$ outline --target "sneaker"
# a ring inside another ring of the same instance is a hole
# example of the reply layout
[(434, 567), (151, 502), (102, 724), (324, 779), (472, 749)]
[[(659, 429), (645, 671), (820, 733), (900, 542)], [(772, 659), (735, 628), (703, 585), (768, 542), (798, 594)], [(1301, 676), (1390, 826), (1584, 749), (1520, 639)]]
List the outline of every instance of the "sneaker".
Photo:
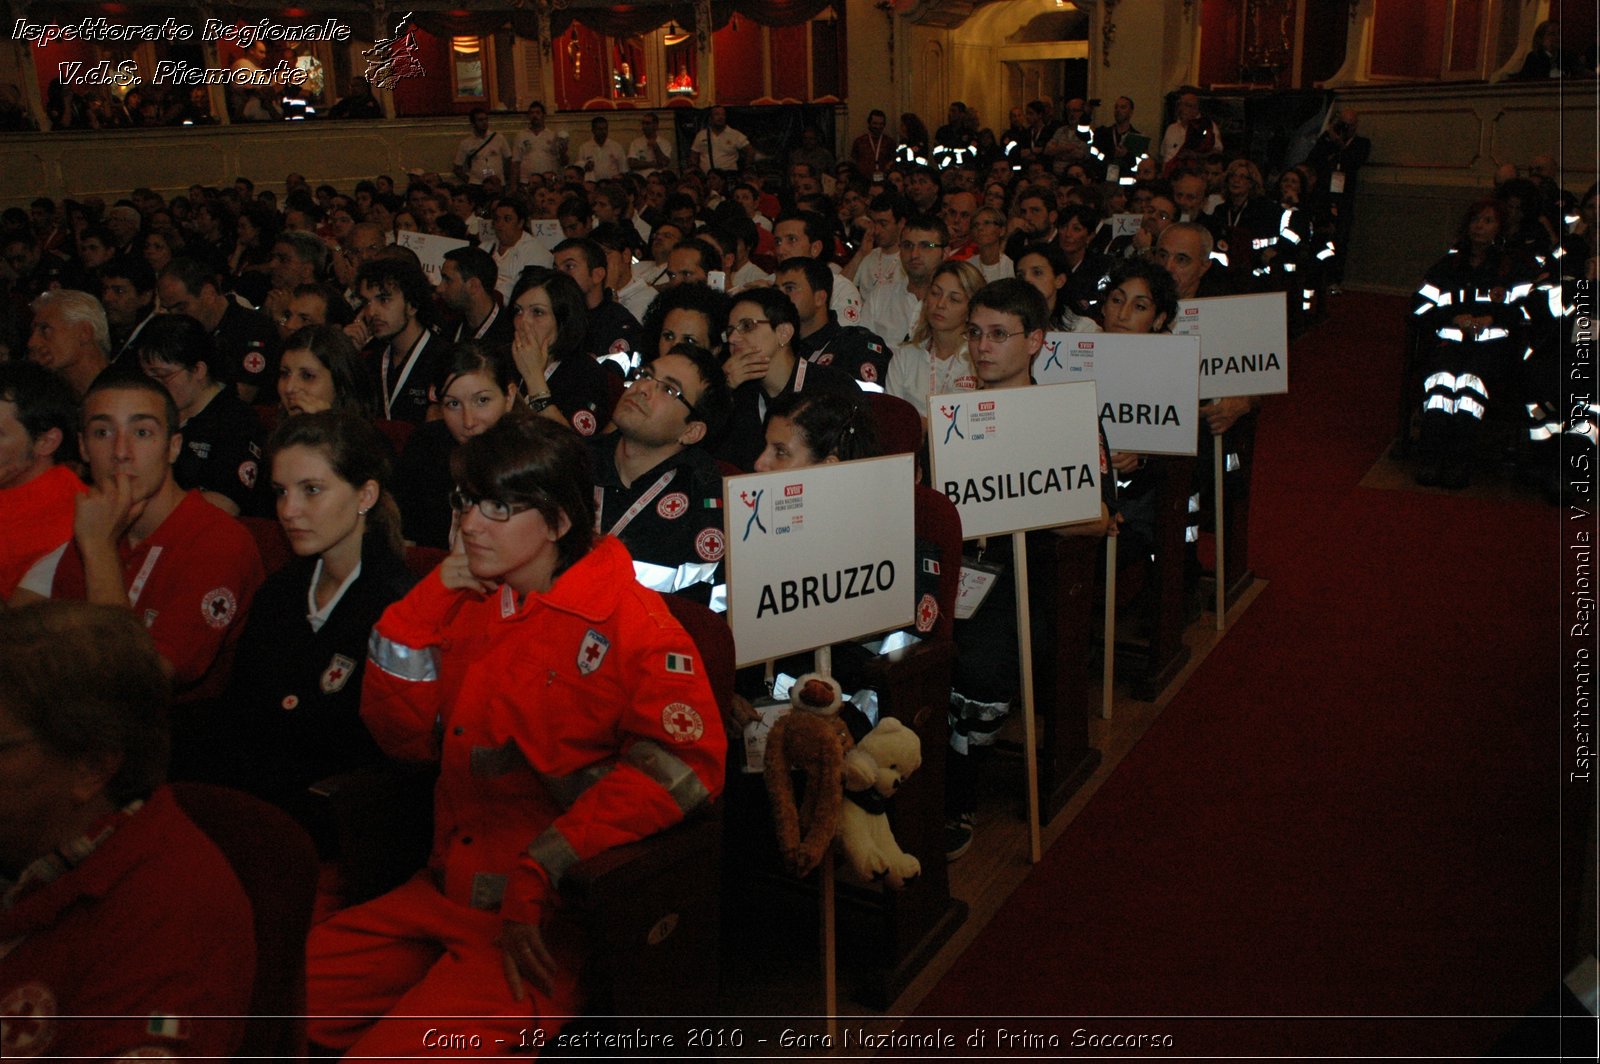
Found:
[(955, 861), (964, 855), (971, 847), (975, 833), (975, 816), (970, 813), (964, 813), (945, 822), (945, 848), (947, 861)]

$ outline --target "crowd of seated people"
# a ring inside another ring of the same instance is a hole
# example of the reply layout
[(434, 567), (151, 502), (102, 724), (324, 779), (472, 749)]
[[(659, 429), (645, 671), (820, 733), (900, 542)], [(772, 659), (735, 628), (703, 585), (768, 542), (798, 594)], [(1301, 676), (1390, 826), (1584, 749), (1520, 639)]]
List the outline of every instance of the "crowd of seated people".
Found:
[[(631, 684), (584, 726), (604, 727), (614, 758), (656, 747), (683, 758), (709, 798), (721, 787), (722, 731), (707, 693), (652, 660), (690, 652), (654, 592), (725, 608), (723, 475), (870, 456), (869, 391), (903, 398), (926, 420), (931, 394), (1031, 384), (1031, 362), (1049, 331), (1157, 332), (1170, 328), (1178, 299), (1282, 290), (1295, 311), (1317, 307), (1340, 224), (1314, 163), (1270, 175), (1203, 132), (1161, 163), (1123, 147), (1132, 112), (1119, 101), (1116, 122), (1094, 130), (1084, 109), (1028, 105), (1003, 135), (962, 140), (977, 117), (964, 107), (945, 128), (900, 152), (859, 151), (827, 173), (811, 157), (771, 174), (740, 153), (730, 173), (645, 165), (597, 182), (578, 167), (536, 168), (540, 138), (479, 184), (415, 175), (403, 189), (385, 174), (343, 190), (288, 174), (282, 193), (257, 192), (250, 178), (167, 196), (142, 187), (113, 203), (35, 201), (0, 218), (0, 599), (17, 610), (43, 599), (84, 599), (142, 620), (173, 687), (173, 772), (250, 789), (303, 821), (325, 850), (332, 844), (305, 798), (316, 779), (390, 756), (443, 759), (439, 801), (460, 802), (439, 825), (434, 870), (381, 909), (337, 914), (313, 938), (312, 1005), (331, 1014), (567, 1010), (573, 961), (553, 954), (538, 932), (564, 861), (664, 827), (683, 812), (644, 765), (605, 778), (641, 794), (647, 814), (616, 824), (605, 807), (569, 835), (575, 810), (538, 805), (542, 777), (584, 769), (560, 744), (594, 739), (509, 731), (489, 711), (439, 738), (432, 721), (477, 690), (582, 694), (583, 670), (561, 680), (590, 634)], [(1523, 363), (1560, 358), (1572, 277), (1593, 276), (1594, 189), (1565, 213), (1553, 182), (1513, 180), (1468, 216), (1459, 247), (1428, 275), (1415, 315), (1427, 333), (1424, 479), (1456, 486), (1489, 390), (1527, 388)], [(965, 853), (974, 829), (974, 763), (1016, 702), (1017, 635), (1007, 589), (954, 629), (958, 653), (951, 717), (949, 856)], [(1154, 533), (1141, 483), (1142, 456), (1105, 450), (1103, 516), (1071, 531), (1101, 537), (1123, 526), (1142, 549)], [(484, 765), (471, 739), (506, 762), (493, 799), (527, 807), (464, 853), (487, 816), (461, 788)], [(327, 1023), (313, 1033), (328, 1046), (398, 1046), (404, 1026)], [(1203, 405), (1204, 447), (1258, 411), (1260, 399), (1240, 396)], [(437, 265), (437, 286), (399, 235), (410, 230), (468, 241)], [(643, 719), (643, 698), (695, 706), (706, 739), (683, 745), (682, 720)], [(1533, 440), (1593, 429), (1550, 407)], [(354, 951), (378, 924), (412, 944)], [(1480, 315), (1445, 293), (1503, 290)], [(524, 659), (550, 628), (574, 638)], [(322, 914), (339, 912), (338, 881), (328, 878)], [(502, 659), (529, 681), (498, 679)]]

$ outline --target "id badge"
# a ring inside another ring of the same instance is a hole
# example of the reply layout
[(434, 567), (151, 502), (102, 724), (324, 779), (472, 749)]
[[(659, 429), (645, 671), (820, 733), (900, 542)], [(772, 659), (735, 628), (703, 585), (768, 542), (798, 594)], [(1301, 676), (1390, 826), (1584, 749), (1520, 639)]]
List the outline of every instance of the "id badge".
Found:
[(1329, 188), (1330, 194), (1337, 195), (1341, 195), (1345, 192), (1346, 178), (1346, 174), (1341, 170), (1336, 170), (1330, 175)]
[(973, 616), (1004, 573), (1004, 565), (971, 557), (964, 557), (960, 574), (958, 593), (954, 615), (957, 620), (967, 620)]

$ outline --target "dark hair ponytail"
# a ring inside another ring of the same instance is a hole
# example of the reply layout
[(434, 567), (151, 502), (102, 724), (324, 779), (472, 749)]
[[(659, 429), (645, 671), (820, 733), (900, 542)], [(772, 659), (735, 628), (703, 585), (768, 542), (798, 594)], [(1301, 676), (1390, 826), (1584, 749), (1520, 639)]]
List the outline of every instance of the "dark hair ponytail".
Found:
[(371, 480), (379, 486), (379, 498), (366, 513), (366, 527), (363, 549), (378, 548), (397, 558), (403, 557), (404, 543), (401, 533), (401, 515), (391, 487), (392, 477), (388, 445), (378, 430), (368, 421), (345, 411), (331, 410), (291, 417), (280, 423), (268, 440), (267, 465), (269, 470), (277, 454), (287, 447), (302, 446), (316, 450), (324, 456), (337, 476), (358, 489)]

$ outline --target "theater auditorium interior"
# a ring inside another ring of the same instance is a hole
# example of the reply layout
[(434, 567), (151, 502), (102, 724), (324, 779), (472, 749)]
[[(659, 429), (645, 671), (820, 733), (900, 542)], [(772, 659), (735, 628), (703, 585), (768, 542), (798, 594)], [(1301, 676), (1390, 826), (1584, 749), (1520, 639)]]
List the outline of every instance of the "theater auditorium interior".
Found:
[[(1600, 1011), (1594, 710), (1596, 501), (1597, 9), (1593, 0), (419, 0), (0, 1), (0, 644), (0, 1012), (5, 1057), (276, 1059), (498, 1056), (1594, 1059)], [(804, 584), (784, 584), (831, 497), (767, 476), (804, 467), (864, 518)], [(999, 425), (1054, 388), (1060, 405), (1025, 423), (1044, 464), (953, 474), (972, 440), (1031, 454)], [(156, 726), (171, 755), (128, 785)], [(1114, 354), (1187, 362), (1116, 376)], [(850, 493), (851, 474), (897, 478), (888, 494)], [(50, 690), (144, 724), (62, 710)]]

